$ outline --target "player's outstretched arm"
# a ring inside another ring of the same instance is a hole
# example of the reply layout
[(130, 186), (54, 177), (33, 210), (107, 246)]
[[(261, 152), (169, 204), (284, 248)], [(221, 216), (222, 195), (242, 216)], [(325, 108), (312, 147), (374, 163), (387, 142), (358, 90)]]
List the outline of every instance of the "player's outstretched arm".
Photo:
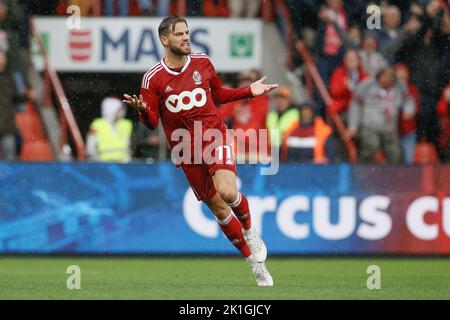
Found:
[(251, 93), (252, 91), (253, 96), (260, 96), (265, 94), (269, 92), (274, 89), (278, 88), (279, 85), (277, 84), (266, 84), (262, 83), (267, 79), (267, 76), (265, 76), (261, 78), (261, 79), (254, 82), (250, 85)]
[(253, 83), (249, 86), (240, 88), (227, 88), (223, 87), (222, 83), (216, 74), (211, 81), (212, 96), (214, 103), (218, 104), (222, 104), (242, 99), (255, 97), (256, 96), (260, 96), (267, 93), (272, 90), (278, 87), (278, 84), (264, 84), (263, 81), (267, 78), (264, 77), (257, 81)]

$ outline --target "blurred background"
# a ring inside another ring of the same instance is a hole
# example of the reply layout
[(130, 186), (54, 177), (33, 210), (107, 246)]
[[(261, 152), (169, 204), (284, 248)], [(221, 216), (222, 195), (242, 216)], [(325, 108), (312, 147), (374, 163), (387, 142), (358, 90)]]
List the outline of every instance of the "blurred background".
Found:
[[(281, 130), (279, 139), (269, 138), (271, 146), (279, 149), (281, 163), (279, 175), (263, 177), (258, 174), (259, 165), (239, 168), (243, 190), (248, 193), (256, 221), (275, 253), (397, 253), (448, 254), (450, 237), (449, 167), (445, 163), (450, 161), (450, 0), (347, 1), (273, 0), (54, 0), (36, 1), (0, 0), (0, 252), (75, 252), (176, 253), (233, 252), (222, 239), (206, 209), (196, 202), (186, 182), (170, 162), (170, 153), (161, 126), (152, 132), (140, 124), (134, 111), (121, 104), (122, 93), (137, 94), (143, 74), (165, 54), (156, 33), (163, 16), (174, 14), (188, 17), (193, 52), (207, 52), (227, 87), (245, 86), (267, 74), (269, 83), (280, 83), (280, 88), (267, 96), (217, 106), (229, 128)], [(267, 156), (256, 141), (246, 141), (244, 148), (238, 150), (237, 158), (260, 161)], [(171, 231), (185, 235), (185, 244), (168, 239)], [(204, 237), (217, 240), (205, 243)]]

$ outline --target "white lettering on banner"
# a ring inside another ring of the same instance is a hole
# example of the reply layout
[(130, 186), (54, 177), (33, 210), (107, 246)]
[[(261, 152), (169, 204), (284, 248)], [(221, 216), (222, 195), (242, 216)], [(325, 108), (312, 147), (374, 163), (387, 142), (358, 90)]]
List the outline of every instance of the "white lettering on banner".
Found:
[[(391, 201), (390, 197), (379, 195), (375, 195), (364, 198), (360, 203), (358, 208), (356, 197), (344, 196), (338, 199), (339, 208), (336, 223), (331, 222), (332, 213), (330, 205), (330, 198), (322, 196), (310, 198), (302, 195), (293, 195), (278, 203), (276, 196), (247, 196), (252, 213), (252, 223), (259, 232), (263, 234), (263, 216), (267, 213), (276, 213), (276, 224), (282, 234), (288, 238), (296, 240), (306, 239), (313, 233), (317, 234), (320, 238), (328, 240), (342, 240), (348, 238), (354, 234), (361, 239), (372, 241), (384, 239), (390, 234), (393, 226), (393, 221), (388, 211)], [(443, 198), (442, 203), (442, 219), (436, 219), (442, 223), (441, 228), (439, 222), (427, 223), (424, 218), (427, 213), (437, 215), (439, 210), (439, 199), (431, 196), (425, 196), (414, 200), (407, 209), (405, 217), (408, 230), (417, 238), (423, 240), (436, 240), (439, 236), (439, 232), (443, 231), (445, 235), (450, 237), (450, 198)], [(210, 213), (203, 211), (201, 203), (197, 201), (193, 192), (190, 188), (185, 195), (183, 203), (183, 213), (187, 223), (193, 231), (202, 236), (210, 238), (217, 238), (220, 234), (218, 225)], [(300, 214), (306, 218), (304, 222), (296, 221), (296, 214)]]
[(391, 231), (392, 227), (392, 221), (390, 216), (387, 212), (390, 202), (389, 197), (379, 195), (375, 195), (363, 200), (360, 206), (360, 217), (364, 222), (359, 227), (356, 234), (361, 238), (368, 240), (384, 239)]
[(217, 223), (213, 219), (207, 218), (202, 209), (202, 203), (198, 201), (192, 189), (190, 187), (185, 194), (183, 201), (183, 211), (184, 217), (189, 227), (195, 232), (201, 236), (208, 238), (217, 238), (219, 234), (219, 229)]
[(407, 211), (406, 216), (406, 223), (409, 231), (418, 238), (424, 240), (434, 240), (438, 238), (440, 234), (438, 233), (442, 230), (446, 236), (450, 237), (450, 198), (444, 198), (442, 201), (442, 227), (441, 229), (438, 222), (430, 223), (425, 222), (425, 214), (431, 214), (436, 215), (439, 211), (439, 200), (437, 197), (429, 196), (425, 196), (419, 198), (412, 202)]
[(274, 196), (259, 197), (255, 196), (249, 196), (247, 197), (249, 204), (250, 209), (251, 207), (251, 216), (252, 224), (258, 231), (261, 235), (263, 232), (263, 215), (268, 212), (275, 212), (277, 204), (276, 197)]
[[(362, 200), (358, 209), (356, 197), (347, 196), (339, 198), (339, 209), (337, 222), (333, 224), (331, 220), (330, 198), (321, 196), (310, 199), (306, 196), (296, 195), (285, 198), (278, 206), (276, 196), (259, 197), (255, 196), (248, 196), (249, 205), (252, 213), (252, 225), (263, 235), (263, 215), (270, 212), (276, 213), (276, 223), (282, 234), (291, 239), (299, 240), (308, 238), (312, 231), (322, 238), (328, 240), (343, 240), (353, 235), (356, 229), (356, 234), (359, 238), (367, 240), (379, 240), (385, 238), (390, 232), (392, 228), (392, 221), (390, 216), (386, 211), (391, 203), (388, 197), (376, 195), (368, 197)], [(216, 222), (210, 214), (203, 211), (201, 204), (197, 200), (193, 192), (190, 188), (185, 195), (183, 203), (183, 212), (187, 223), (193, 231), (202, 236), (210, 238), (217, 238), (219, 234), (219, 229)], [(294, 219), (298, 213), (312, 218), (312, 223), (307, 221), (300, 223)], [(361, 221), (358, 227), (356, 223), (358, 213)], [(310, 201), (312, 201), (312, 212), (310, 212)]]
[(443, 229), (446, 234), (446, 235), (450, 237), (450, 198), (445, 198), (443, 202), (443, 218), (442, 216)]
[(437, 197), (426, 196), (417, 199), (410, 205), (407, 211), (406, 216), (406, 223), (408, 228), (411, 233), (420, 239), (425, 240), (433, 240), (437, 238), (439, 233), (439, 228), (437, 224), (428, 224), (424, 221), (424, 217), (427, 212), (431, 212), (436, 213), (439, 205)]
[[(327, 197), (313, 197), (312, 223), (314, 232), (323, 239), (332, 240), (342, 240), (351, 236), (355, 230), (356, 226), (357, 206), (355, 197), (339, 197), (339, 204), (338, 221), (335, 225), (331, 223), (330, 204), (330, 199)], [(388, 235), (392, 227), (392, 222), (388, 213), (380, 210), (386, 210), (390, 202), (389, 198), (381, 196), (371, 196), (364, 199), (359, 206), (359, 214), (362, 221), (357, 230), (357, 234), (360, 238), (368, 240), (377, 240), (382, 239)], [(301, 224), (295, 222), (295, 214), (301, 211), (310, 211), (309, 198), (304, 196), (291, 196), (282, 201), (277, 212), (277, 224), (281, 231), (287, 236), (293, 239), (305, 239), (310, 235), (309, 225), (305, 223)]]
[(300, 224), (295, 221), (295, 214), (300, 211), (305, 212), (309, 210), (309, 201), (308, 197), (304, 196), (291, 196), (286, 199), (281, 203), (277, 212), (276, 218), (277, 224), (281, 231), (288, 237), (294, 239), (304, 239), (308, 237), (310, 232), (309, 225), (305, 224), (306, 223)]
[[(190, 187), (185, 194), (183, 201), (183, 211), (184, 217), (189, 227), (195, 232), (203, 237), (212, 238), (217, 238), (219, 234), (219, 228), (211, 213), (209, 212), (204, 212), (202, 208), (202, 203), (198, 201), (192, 189)], [(275, 212), (276, 208), (276, 198), (272, 196), (262, 198), (249, 196), (248, 199), (249, 205), (252, 209), (252, 225), (262, 234), (262, 227), (263, 215), (267, 212)], [(238, 177), (237, 180), (238, 190), (240, 187), (241, 183)]]
[(197, 88), (192, 91), (182, 91), (179, 95), (173, 94), (166, 99), (165, 104), (169, 111), (176, 113), (180, 112), (182, 110), (189, 110), (195, 107), (203, 107), (206, 103), (207, 99), (205, 90), (202, 88)]
[(352, 234), (356, 226), (356, 199), (353, 197), (341, 197), (339, 200), (339, 216), (337, 224), (331, 224), (330, 203), (330, 199), (327, 197), (315, 197), (313, 201), (313, 223), (314, 229), (318, 235), (324, 239), (331, 240), (338, 240), (347, 238)]

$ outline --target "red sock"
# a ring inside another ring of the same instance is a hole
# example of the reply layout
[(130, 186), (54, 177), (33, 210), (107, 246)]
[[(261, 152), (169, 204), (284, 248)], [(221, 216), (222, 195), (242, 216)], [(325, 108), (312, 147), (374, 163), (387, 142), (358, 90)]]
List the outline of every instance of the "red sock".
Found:
[(244, 194), (243, 193), (239, 193), (237, 198), (235, 202), (228, 204), (232, 209), (236, 216), (240, 221), (244, 229), (249, 230), (251, 227), (251, 219), (248, 201)]
[(230, 211), (230, 216), (221, 221), (218, 221), (220, 227), (223, 232), (226, 236), (232, 243), (241, 253), (243, 256), (247, 257), (251, 255), (251, 253), (243, 236), (241, 223), (239, 221)]

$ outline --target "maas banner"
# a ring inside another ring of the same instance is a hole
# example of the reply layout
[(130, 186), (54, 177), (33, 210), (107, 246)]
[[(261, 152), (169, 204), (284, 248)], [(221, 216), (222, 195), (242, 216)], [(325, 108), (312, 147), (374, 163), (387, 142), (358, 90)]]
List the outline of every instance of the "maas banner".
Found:
[[(196, 200), (181, 171), (170, 163), (125, 165), (90, 163), (0, 163), (0, 253), (147, 253), (152, 254), (235, 253), (233, 246), (226, 240), (209, 210)], [(254, 226), (261, 232), (271, 254), (450, 254), (450, 166), (370, 166), (281, 164), (278, 174), (270, 176), (259, 175), (260, 166), (248, 165), (238, 167), (240, 189), (248, 196)]]
[[(46, 18), (36, 17), (34, 21), (46, 47), (51, 62), (56, 71), (77, 72), (144, 72), (164, 57), (164, 49), (160, 42), (158, 34), (158, 27), (162, 19), (158, 18), (93, 18), (81, 17), (79, 29), (68, 23), (68, 18)], [(262, 22), (255, 19), (217, 19), (189, 18), (190, 39), (193, 53), (204, 53), (210, 56), (218, 72), (238, 72), (252, 68), (262, 68)], [(34, 44), (33, 62), (40, 71), (43, 67), (43, 60)]]

